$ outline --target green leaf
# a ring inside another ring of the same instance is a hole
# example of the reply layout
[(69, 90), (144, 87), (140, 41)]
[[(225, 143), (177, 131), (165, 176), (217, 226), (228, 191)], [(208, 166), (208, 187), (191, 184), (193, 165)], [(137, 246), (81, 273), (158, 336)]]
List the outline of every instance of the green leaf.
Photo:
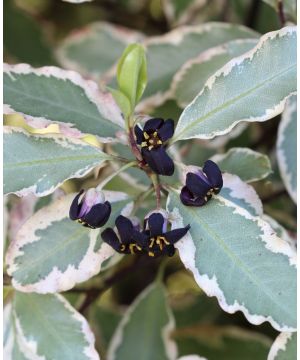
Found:
[(121, 110), (123, 114), (125, 119), (126, 119), (130, 116), (131, 112), (131, 105), (129, 100), (125, 94), (120, 91), (115, 89), (111, 88), (108, 87), (108, 89), (114, 98), (117, 104)]
[(110, 345), (107, 358), (109, 360), (131, 360), (134, 352), (134, 359), (152, 360), (154, 353), (157, 360), (176, 359), (176, 348), (175, 344), (170, 337), (170, 333), (174, 327), (174, 320), (166, 301), (166, 295), (162, 284), (158, 283), (154, 283), (145, 289), (138, 297), (126, 312), (115, 332)]
[(147, 82), (147, 65), (145, 53), (143, 46), (138, 44), (131, 44), (126, 48), (121, 57), (118, 63), (117, 72), (117, 78), (120, 91), (130, 100), (131, 106), (131, 112), (133, 112), (135, 106), (141, 97), (145, 89)]
[(128, 44), (141, 40), (143, 35), (130, 29), (103, 22), (96, 22), (89, 25), (77, 32), (67, 36), (59, 47), (56, 54), (59, 63), (65, 68), (77, 71), (83, 75), (95, 78), (97, 80), (105, 76), (105, 73), (110, 70), (121, 56), (123, 51)]
[(111, 94), (100, 92), (96, 83), (85, 80), (78, 74), (71, 71), (67, 71), (54, 67), (45, 67), (38, 69), (34, 69), (24, 63), (17, 65), (5, 65), (3, 78), (4, 86), (4, 113), (9, 114), (18, 112), (22, 114), (26, 119), (39, 121), (38, 123), (50, 121), (54, 121), (62, 125), (67, 126), (74, 125), (77, 129), (83, 133), (98, 135), (103, 142), (111, 141), (123, 128), (124, 123), (120, 110), (116, 104)]
[(263, 179), (269, 175), (272, 171), (270, 162), (269, 157), (265, 155), (247, 148), (231, 148), (227, 153), (223, 154), (218, 154), (212, 157), (211, 159), (218, 164), (221, 170), (222, 171), (238, 175), (243, 181), (250, 182), (257, 181)]
[(246, 54), (232, 60), (208, 79), (202, 90), (184, 110), (178, 122), (172, 142), (185, 139), (194, 138), (208, 139), (228, 133), (235, 125), (242, 121), (252, 122), (257, 121), (265, 121), (276, 116), (283, 111), (285, 101), (296, 89), (296, 27), (288, 27), (262, 36), (257, 46)]
[(276, 147), (278, 164), (281, 176), (286, 188), (292, 199), (297, 204), (297, 155), (296, 151), (297, 147), (297, 99), (296, 95), (289, 98), (286, 104), (286, 106), (282, 115), (282, 119), (278, 130), (278, 134)]
[[(171, 219), (174, 228), (189, 224), (191, 225), (191, 231), (177, 245), (182, 262), (193, 274), (197, 283), (208, 296), (216, 296), (220, 305), (226, 312), (233, 313), (239, 310), (243, 312), (249, 322), (258, 325), (265, 321), (270, 322), (274, 329), (288, 331), (296, 327), (296, 285), (295, 252), (287, 242), (277, 237), (271, 227), (261, 218), (254, 213), (253, 200), (247, 197), (252, 193), (246, 194), (237, 188), (233, 188), (228, 201), (223, 195), (223, 189), (218, 196), (214, 196), (204, 207), (185, 207), (180, 201), (178, 192), (174, 190), (170, 192), (167, 205), (168, 211), (172, 212)], [(250, 211), (244, 207), (245, 203), (251, 205)]]
[(282, 5), (284, 13), (292, 20), (296, 23), (297, 21), (297, 1), (295, 0), (262, 0), (266, 3), (275, 9), (275, 10), (277, 13), (279, 9), (278, 8), (279, 2), (282, 2)]
[(13, 301), (12, 316), (14, 331), (14, 336), (19, 346), (19, 350), (23, 355), (22, 359), (45, 359), (60, 360), (64, 359), (81, 360), (99, 360), (99, 356), (94, 347), (94, 336), (85, 318), (80, 314), (67, 302), (63, 296), (57, 294), (53, 295), (25, 294), (17, 292)]
[(235, 359), (252, 360), (266, 360), (271, 343), (270, 339), (264, 335), (258, 333), (234, 326), (222, 326), (208, 325), (206, 324), (178, 329), (175, 333), (175, 339), (178, 345), (179, 352), (180, 356), (192, 353), (202, 354), (200, 355), (210, 360), (231, 360)]
[(205, 50), (235, 39), (253, 38), (257, 38), (258, 34), (250, 29), (242, 26), (225, 23), (212, 23), (195, 26), (180, 27), (162, 36), (152, 37), (145, 41), (145, 45), (147, 50), (148, 78), (148, 83), (144, 95), (145, 101), (145, 105), (149, 104), (157, 106), (164, 102), (169, 96), (168, 92), (173, 78), (176, 73), (185, 62), (198, 55)]
[(192, 17), (195, 12), (199, 11), (205, 5), (205, 1), (201, 0), (164, 0), (162, 3), (165, 14), (169, 22), (173, 25), (183, 24), (187, 24)]
[(93, 147), (78, 139), (69, 138), (59, 135), (31, 135), (19, 128), (6, 127), (4, 137), (4, 193), (14, 193), (21, 197), (31, 193), (41, 197), (51, 193), (66, 180), (72, 178), (79, 178), (84, 176), (93, 168), (99, 165), (110, 157), (95, 147)]
[(293, 333), (285, 332), (278, 335), (273, 344), (268, 355), (268, 360), (296, 360), (297, 358), (297, 333)]
[(29, 16), (24, 12), (16, 7), (13, 1), (9, 0), (5, 0), (4, 3), (3, 30), (3, 35), (4, 51), (14, 58), (15, 61), (30, 63), (31, 65), (36, 66), (51, 65), (55, 63), (51, 49), (47, 41), (47, 38), (45, 32), (45, 23), (41, 24), (36, 21), (33, 16)]
[[(21, 227), (16, 236), (16, 240), (11, 243), (6, 255), (7, 271), (12, 277), (12, 285), (19, 290), (25, 292), (50, 293), (69, 290), (76, 284), (87, 280), (99, 272), (104, 261), (114, 254), (113, 249), (102, 241), (99, 229), (91, 230), (69, 219), (69, 209), (75, 194), (70, 194), (59, 199), (48, 206), (44, 207), (37, 212)], [(125, 193), (104, 191), (105, 198), (112, 203), (112, 212), (109, 223), (105, 226), (110, 226), (115, 217), (131, 202)]]
[(238, 40), (234, 40), (210, 49), (202, 53), (197, 57), (186, 62), (176, 74), (171, 85), (171, 89), (172, 97), (174, 97), (180, 106), (183, 108), (189, 104), (204, 86), (209, 77), (233, 58), (245, 53), (254, 47), (259, 42), (255, 39), (240, 39)]

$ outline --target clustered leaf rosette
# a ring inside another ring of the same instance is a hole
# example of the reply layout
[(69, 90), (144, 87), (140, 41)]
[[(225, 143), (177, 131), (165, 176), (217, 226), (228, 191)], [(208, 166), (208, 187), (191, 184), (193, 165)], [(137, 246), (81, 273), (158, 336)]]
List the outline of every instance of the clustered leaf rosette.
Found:
[(180, 194), (180, 198), (183, 204), (187, 206), (202, 206), (206, 204), (211, 198), (213, 194), (218, 194), (223, 186), (223, 179), (222, 174), (217, 164), (211, 160), (207, 160), (204, 164), (203, 169), (198, 169), (193, 172), (188, 172), (186, 176), (186, 184), (182, 189)]
[(69, 216), (71, 220), (74, 220), (80, 223), (84, 226), (94, 229), (99, 228), (106, 224), (110, 216), (111, 212), (111, 206), (109, 202), (105, 200), (104, 193), (94, 188), (90, 188), (85, 193), (83, 189), (77, 194), (72, 202), (69, 212)]
[(117, 217), (115, 223), (118, 234), (111, 228), (105, 229), (101, 234), (103, 241), (110, 245), (117, 252), (125, 254), (146, 254), (151, 257), (157, 257), (161, 255), (167, 255), (171, 257), (175, 254), (175, 249), (174, 244), (187, 234), (190, 228), (189, 225), (183, 228), (168, 231), (168, 218), (160, 212), (153, 212), (144, 222), (144, 227), (141, 232), (139, 225), (132, 220), (121, 215)]
[(161, 175), (169, 176), (173, 175), (174, 171), (174, 163), (167, 153), (165, 147), (168, 140), (173, 136), (174, 132), (174, 121), (171, 119), (164, 120), (160, 118), (152, 118), (146, 122), (142, 130), (137, 124), (134, 128), (136, 139), (137, 144), (141, 146), (141, 153), (144, 160), (155, 173)]

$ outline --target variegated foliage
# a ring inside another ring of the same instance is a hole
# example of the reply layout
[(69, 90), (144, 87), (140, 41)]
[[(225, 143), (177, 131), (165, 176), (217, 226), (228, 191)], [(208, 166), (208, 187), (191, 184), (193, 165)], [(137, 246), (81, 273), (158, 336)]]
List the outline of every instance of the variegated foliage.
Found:
[(216, 296), (220, 305), (225, 311), (231, 313), (241, 310), (250, 323), (259, 324), (268, 320), (274, 328), (278, 330), (288, 331), (296, 329), (296, 298), (295, 294), (296, 284), (296, 255), (294, 249), (285, 241), (279, 238), (267, 222), (262, 219), (262, 207), (260, 201), (253, 188), (234, 177), (224, 175), (224, 187), (219, 195), (214, 197), (205, 207), (197, 208), (183, 206), (175, 189), (170, 192), (167, 207), (171, 214), (171, 219), (174, 227), (180, 227), (184, 224), (191, 224), (191, 230), (177, 245), (181, 259), (187, 269), (191, 270), (198, 285), (210, 296)]
[(25, 64), (17, 65), (4, 65), (4, 113), (7, 114), (19, 113), (23, 115), (26, 121), (31, 123), (32, 127), (43, 127), (54, 122), (60, 125), (64, 134), (82, 137), (82, 134), (93, 134), (98, 136), (102, 142), (106, 142), (111, 141), (123, 132), (124, 123), (120, 110), (116, 104), (111, 94), (100, 92), (96, 83), (85, 80), (77, 73), (71, 71), (67, 71), (54, 67), (44, 67), (35, 69)]
[[(48, 206), (42, 208), (37, 212), (21, 227), (6, 254), (7, 273), (12, 276), (12, 283), (15, 288), (23, 292), (52, 293), (71, 289), (75, 284), (89, 279), (100, 271), (102, 263), (114, 254), (112, 248), (102, 242), (99, 229), (93, 230), (83, 227), (69, 219), (69, 210), (74, 194), (70, 194), (57, 200)], [(131, 208), (130, 200), (125, 193), (104, 191), (106, 199), (112, 203), (112, 213), (106, 226), (113, 226), (115, 218), (122, 212), (125, 216)]]
[(63, 359), (86, 360), (100, 360), (99, 356), (94, 347), (94, 336), (85, 318), (80, 314), (67, 302), (63, 296), (57, 294), (51, 295), (27, 294), (16, 292), (12, 301), (5, 306), (4, 313), (4, 358), (7, 360), (27, 360), (48, 359), (59, 360)]
[(257, 46), (245, 54), (233, 59), (209, 78), (201, 91), (184, 110), (179, 119), (172, 142), (180, 140), (194, 138), (207, 139), (227, 133), (237, 124), (242, 121), (252, 122), (257, 121), (265, 121), (274, 117), (283, 111), (287, 98), (296, 91), (296, 27), (286, 27), (280, 30), (269, 33), (262, 36)]
[(297, 202), (297, 154), (296, 150), (297, 146), (297, 99), (296, 95), (290, 98), (287, 102), (282, 117), (278, 131), (277, 144), (276, 143), (277, 151), (277, 158), (281, 176), (284, 183), (288, 192), (295, 203)]

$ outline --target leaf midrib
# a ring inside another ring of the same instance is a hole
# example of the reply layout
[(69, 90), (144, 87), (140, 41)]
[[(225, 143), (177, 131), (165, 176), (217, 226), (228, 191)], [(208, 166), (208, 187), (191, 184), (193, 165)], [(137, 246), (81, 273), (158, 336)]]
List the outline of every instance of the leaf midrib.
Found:
[(248, 267), (244, 266), (244, 264), (231, 250), (218, 234), (211, 230), (211, 227), (204, 221), (200, 218), (195, 209), (191, 208), (190, 210), (193, 217), (196, 218), (197, 222), (200, 223), (210, 236), (221, 246), (228, 257), (232, 259), (233, 262), (240, 265), (240, 267), (236, 266), (244, 272), (251, 281), (253, 281), (259, 289), (262, 289), (262, 292), (266, 294), (267, 297), (271, 299), (272, 303), (275, 303), (279, 308), (283, 310), (284, 313), (288, 314), (290, 319), (290, 314), (286, 310), (285, 304), (275, 300), (272, 296), (269, 291), (266, 291), (266, 286), (259, 281), (251, 272)]
[[(248, 95), (252, 93), (256, 90), (262, 87), (267, 83), (265, 82), (271, 81), (276, 78), (281, 76), (287, 72), (289, 72), (294, 66), (295, 68), (295, 63), (284, 70), (271, 77), (265, 79), (256, 86), (251, 88), (237, 96), (230, 99), (221, 105), (212, 110), (205, 115), (202, 116), (202, 117), (190, 122), (177, 134), (173, 137), (172, 142), (173, 143), (178, 140), (180, 140), (180, 135), (185, 132), (197, 125), (197, 124), (202, 122), (206, 120), (213, 115), (221, 111), (227, 107), (246, 97)], [(196, 100), (195, 99), (199, 97), (199, 95), (198, 94), (192, 102)], [(193, 105), (190, 104), (184, 111), (185, 112), (187, 108), (188, 108)], [(178, 123), (179, 125), (180, 123), (180, 118)]]
[(5, 168), (10, 169), (8, 168), (25, 167), (35, 166), (46, 163), (45, 164), (45, 165), (50, 164), (48, 163), (55, 164), (65, 162), (87, 160), (92, 159), (101, 161), (102, 160), (106, 160), (106, 158), (102, 158), (99, 156), (100, 154), (98, 155), (86, 155), (76, 156), (62, 157), (43, 159), (35, 160), (31, 161), (27, 161), (11, 163), (4, 163), (4, 170)]
[[(62, 242), (58, 242), (58, 244), (53, 248), (49, 251), (45, 252), (46, 253), (39, 257), (40, 258), (32, 259), (26, 266), (24, 265), (23, 264), (21, 268), (16, 270), (16, 272), (20, 270), (22, 271), (22, 274), (24, 274), (29, 270), (33, 268), (38, 264), (50, 258), (62, 249), (66, 247), (68, 244), (77, 240), (86, 232), (86, 229), (82, 228), (78, 228), (80, 229), (73, 233)], [(22, 252), (22, 248), (27, 245), (25, 243), (20, 249)], [(53, 269), (50, 269), (50, 270), (46, 276), (50, 274)], [(45, 239), (41, 238), (37, 242), (45, 240)], [(16, 258), (17, 259), (24, 256), (22, 255)], [(73, 264), (67, 264), (70, 265), (75, 265)], [(32, 283), (27, 283), (30, 284), (34, 284)], [(16, 265), (18, 265), (17, 262)]]

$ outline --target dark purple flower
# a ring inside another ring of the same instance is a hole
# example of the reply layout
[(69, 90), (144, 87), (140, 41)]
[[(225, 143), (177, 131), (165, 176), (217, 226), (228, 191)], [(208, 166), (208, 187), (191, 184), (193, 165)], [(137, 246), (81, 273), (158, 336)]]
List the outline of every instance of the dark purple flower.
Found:
[(84, 193), (84, 190), (82, 190), (77, 194), (72, 203), (69, 212), (69, 216), (71, 220), (75, 220), (82, 224), (83, 226), (88, 227), (93, 229), (102, 227), (108, 220), (111, 212), (111, 206), (109, 202), (104, 200), (104, 196), (102, 192), (95, 189), (96, 188), (91, 188)]
[(165, 146), (165, 142), (173, 136), (174, 132), (174, 121), (171, 119), (164, 120), (160, 118), (152, 118), (145, 123), (143, 131), (137, 124), (134, 129), (136, 137), (137, 144), (141, 146), (141, 152), (144, 160), (155, 173), (162, 175), (171, 176), (174, 172), (174, 165), (173, 161), (169, 156), (166, 151)]
[(148, 243), (148, 236), (145, 234), (139, 231), (138, 226), (131, 220), (121, 215), (116, 218), (115, 224), (118, 231), (118, 236), (112, 228), (108, 228), (104, 230), (101, 234), (103, 241), (110, 245), (114, 250), (120, 253), (126, 254), (130, 254), (141, 253)]
[(203, 169), (198, 171), (194, 173), (191, 172), (187, 173), (186, 180), (186, 185), (182, 188), (180, 196), (181, 200), (184, 205), (191, 206), (202, 206), (206, 204), (211, 198), (213, 194), (218, 194), (223, 186), (223, 181), (222, 174), (217, 164), (210, 160), (207, 160), (204, 165)]
[(184, 237), (190, 228), (190, 224), (183, 228), (180, 228), (169, 231), (167, 231), (168, 221), (160, 212), (156, 212), (151, 214), (148, 219), (145, 220), (145, 228), (144, 233), (148, 235), (149, 239), (149, 243), (146, 250), (147, 250), (149, 256), (154, 257), (161, 255), (167, 255), (171, 257), (175, 254), (175, 249), (174, 244)]

